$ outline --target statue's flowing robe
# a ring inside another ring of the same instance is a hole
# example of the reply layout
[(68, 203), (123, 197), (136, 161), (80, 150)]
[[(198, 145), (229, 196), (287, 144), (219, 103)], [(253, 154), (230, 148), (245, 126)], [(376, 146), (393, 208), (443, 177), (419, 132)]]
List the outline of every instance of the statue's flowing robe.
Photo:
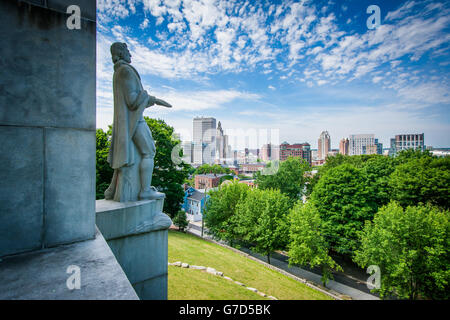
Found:
[(134, 153), (132, 150), (132, 138), (135, 132), (138, 120), (143, 119), (143, 112), (154, 97), (150, 96), (143, 88), (139, 74), (132, 66), (123, 60), (119, 60), (114, 66), (113, 84), (114, 104), (114, 118), (112, 130), (112, 138), (108, 158), (108, 162), (113, 169), (117, 169), (126, 166), (132, 166), (134, 163)]

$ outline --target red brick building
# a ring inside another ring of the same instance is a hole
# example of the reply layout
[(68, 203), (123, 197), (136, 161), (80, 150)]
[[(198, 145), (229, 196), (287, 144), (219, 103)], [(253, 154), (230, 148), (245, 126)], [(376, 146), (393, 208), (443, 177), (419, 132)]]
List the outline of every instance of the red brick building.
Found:
[(294, 144), (291, 145), (286, 142), (280, 145), (280, 161), (284, 161), (285, 160), (289, 157), (301, 158), (308, 162), (310, 165), (311, 163), (311, 154), (310, 143)]
[(195, 189), (200, 189), (213, 188), (218, 187), (220, 183), (220, 178), (224, 175), (222, 174), (199, 174), (195, 176)]

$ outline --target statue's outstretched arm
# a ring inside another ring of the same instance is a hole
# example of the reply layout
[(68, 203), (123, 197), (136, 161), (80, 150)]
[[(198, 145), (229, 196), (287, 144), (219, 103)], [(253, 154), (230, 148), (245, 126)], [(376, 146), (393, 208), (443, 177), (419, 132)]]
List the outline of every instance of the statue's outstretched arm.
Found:
[(157, 98), (153, 96), (150, 96), (148, 107), (149, 107), (155, 104), (160, 105), (171, 109), (172, 105), (165, 101), (161, 99)]

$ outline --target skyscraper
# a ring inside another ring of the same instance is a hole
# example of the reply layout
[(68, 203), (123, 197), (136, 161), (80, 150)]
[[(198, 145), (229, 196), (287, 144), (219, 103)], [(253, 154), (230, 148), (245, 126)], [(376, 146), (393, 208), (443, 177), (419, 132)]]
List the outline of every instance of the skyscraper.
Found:
[(229, 156), (228, 135), (224, 135), (224, 132), (222, 128), (221, 122), (219, 121), (217, 126), (216, 137), (216, 161), (221, 164), (226, 162), (226, 158), (230, 157)]
[(424, 138), (424, 133), (420, 133), (422, 134), (404, 134), (396, 135), (395, 137), (395, 141), (391, 141), (391, 149), (393, 149), (394, 153), (395, 154), (403, 150), (411, 149), (424, 151), (425, 149)]
[(348, 138), (344, 138), (340, 140), (339, 149), (339, 153), (343, 155), (348, 155), (349, 153), (349, 140)]
[(216, 119), (211, 117), (197, 117), (193, 119), (193, 140), (194, 146), (193, 163), (197, 165), (201, 165), (206, 163), (210, 164), (214, 163), (214, 160), (216, 152)]
[[(364, 154), (368, 151), (366, 147), (369, 146), (375, 146), (375, 141), (374, 134), (359, 134), (355, 135), (350, 135), (349, 138), (349, 155), (360, 155)], [(371, 150), (372, 152), (372, 148), (368, 148)], [(375, 149), (376, 151), (376, 146)]]
[(318, 159), (322, 159), (321, 160), (325, 159), (328, 153), (331, 149), (331, 143), (330, 136), (328, 132), (329, 131), (323, 131), (320, 135), (319, 139), (318, 140)]

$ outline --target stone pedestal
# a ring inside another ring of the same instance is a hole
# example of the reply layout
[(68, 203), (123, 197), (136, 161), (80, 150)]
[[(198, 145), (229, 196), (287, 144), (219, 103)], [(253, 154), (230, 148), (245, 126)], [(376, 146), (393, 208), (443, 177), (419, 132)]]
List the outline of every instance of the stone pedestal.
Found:
[(96, 200), (96, 224), (101, 232), (138, 295), (140, 299), (167, 300), (168, 248), (168, 229), (172, 223), (169, 217), (162, 212), (164, 199), (121, 203), (109, 200)]
[[(0, 300), (14, 300), (18, 299), (35, 300), (138, 300), (136, 293), (103, 237), (98, 230), (94, 239), (16, 255), (3, 258), (0, 262)], [(66, 272), (69, 266), (76, 266), (80, 268), (80, 288), (70, 290), (67, 286), (67, 281), (71, 274)]]

